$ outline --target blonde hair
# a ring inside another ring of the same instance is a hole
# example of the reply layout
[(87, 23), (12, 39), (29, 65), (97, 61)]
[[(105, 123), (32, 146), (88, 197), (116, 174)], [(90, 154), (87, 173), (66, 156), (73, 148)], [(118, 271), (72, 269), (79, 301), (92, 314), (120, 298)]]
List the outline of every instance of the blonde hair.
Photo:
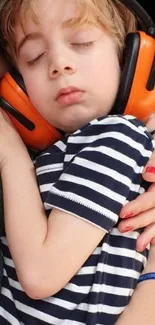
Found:
[[(120, 1), (116, 0), (75, 0), (77, 3), (78, 10), (80, 10), (80, 16), (75, 17), (72, 22), (72, 25), (76, 26), (83, 25), (84, 23), (100, 25), (103, 28), (114, 38), (118, 47), (118, 54), (120, 58), (123, 50), (126, 36), (129, 32), (136, 32), (136, 20), (134, 16)], [(16, 59), (15, 29), (14, 28), (17, 20), (20, 19), (23, 28), (24, 30), (24, 18), (26, 22), (26, 14), (32, 14), (32, 18), (37, 21), (37, 6), (35, 6), (37, 1), (33, 0), (0, 0), (0, 15), (1, 37), (1, 45), (6, 51), (12, 61)]]

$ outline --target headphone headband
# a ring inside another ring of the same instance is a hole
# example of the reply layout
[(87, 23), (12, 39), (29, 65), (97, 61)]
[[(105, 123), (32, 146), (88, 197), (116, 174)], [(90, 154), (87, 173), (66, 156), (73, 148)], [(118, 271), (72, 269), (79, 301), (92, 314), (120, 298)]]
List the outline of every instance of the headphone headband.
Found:
[(118, 0), (125, 6), (134, 14), (139, 21), (140, 24), (145, 32), (149, 35), (155, 38), (155, 25), (152, 19), (143, 7), (135, 0)]

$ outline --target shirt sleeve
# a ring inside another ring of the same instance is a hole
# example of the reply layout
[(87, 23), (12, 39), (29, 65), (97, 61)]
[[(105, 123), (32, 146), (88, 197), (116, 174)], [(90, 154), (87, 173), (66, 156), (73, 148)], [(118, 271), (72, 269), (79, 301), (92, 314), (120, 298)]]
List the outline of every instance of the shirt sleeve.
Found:
[[(52, 185), (46, 199), (45, 206), (48, 209), (54, 207), (74, 215), (87, 221), (109, 232), (113, 226), (117, 223), (120, 211), (122, 207), (127, 201), (129, 197), (129, 192), (132, 192), (132, 199), (136, 197), (140, 192), (140, 188), (142, 179), (142, 171), (153, 151), (153, 142), (151, 137), (141, 129), (129, 121), (119, 117), (109, 119), (107, 124), (106, 120), (102, 123), (91, 125), (82, 132), (69, 137), (68, 142), (68, 150), (66, 153), (66, 158), (69, 162), (65, 167), (58, 181)], [(75, 147), (79, 149), (69, 161), (68, 157)]]

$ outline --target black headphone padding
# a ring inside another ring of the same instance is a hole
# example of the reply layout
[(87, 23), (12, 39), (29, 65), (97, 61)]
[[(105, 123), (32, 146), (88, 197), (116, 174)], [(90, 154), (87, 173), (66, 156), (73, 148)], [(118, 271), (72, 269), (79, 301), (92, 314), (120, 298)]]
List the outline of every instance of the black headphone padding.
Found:
[(123, 54), (123, 68), (121, 73), (121, 77), (120, 84), (117, 96), (114, 104), (112, 109), (110, 113), (113, 114), (123, 114), (124, 111), (127, 104), (131, 89), (134, 75), (136, 67), (137, 59), (139, 50), (140, 42), (140, 37), (138, 33), (129, 33), (126, 38), (125, 47)]

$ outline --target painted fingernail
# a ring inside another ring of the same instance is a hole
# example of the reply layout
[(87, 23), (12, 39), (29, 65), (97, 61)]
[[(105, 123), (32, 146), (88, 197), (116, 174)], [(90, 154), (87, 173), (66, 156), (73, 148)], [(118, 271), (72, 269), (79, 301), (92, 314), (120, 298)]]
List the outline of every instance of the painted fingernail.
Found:
[(152, 173), (155, 174), (155, 167), (151, 166), (149, 166), (146, 168), (146, 172)]
[(122, 219), (129, 218), (135, 215), (134, 214), (133, 212), (130, 212), (125, 215), (123, 215)]
[(125, 231), (121, 231), (124, 233), (132, 231), (134, 228), (132, 227), (127, 227), (123, 230)]

